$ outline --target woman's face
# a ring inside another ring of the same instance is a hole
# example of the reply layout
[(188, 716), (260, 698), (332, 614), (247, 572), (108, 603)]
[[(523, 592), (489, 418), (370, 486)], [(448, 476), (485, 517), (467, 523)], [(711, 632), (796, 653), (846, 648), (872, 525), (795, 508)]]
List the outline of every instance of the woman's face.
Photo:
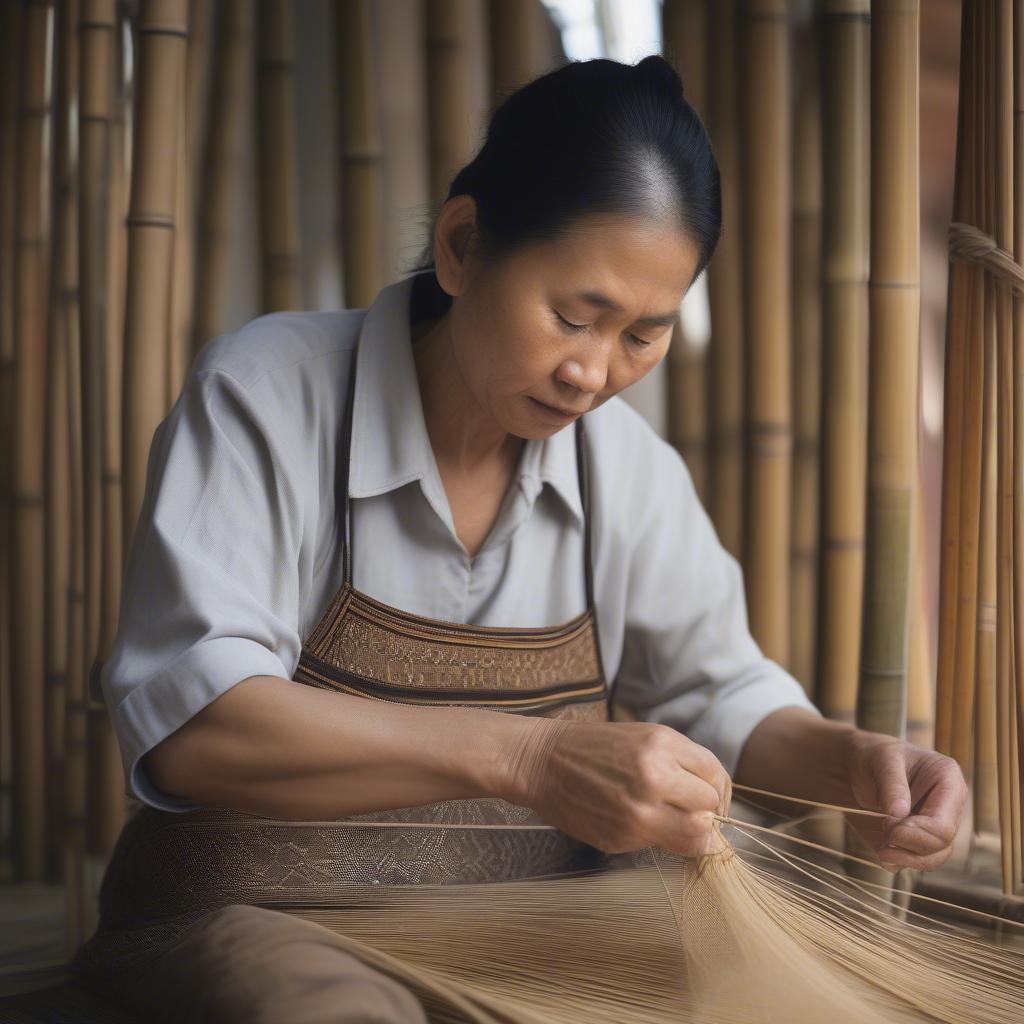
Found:
[(471, 397), (508, 433), (532, 440), (549, 436), (642, 378), (666, 355), (681, 301), (699, 260), (697, 248), (676, 229), (642, 217), (597, 215), (580, 220), (565, 238), (522, 248), (492, 266), (466, 257), (453, 275), (451, 260), (437, 266), (441, 285), (454, 296), (448, 324), (454, 358)]

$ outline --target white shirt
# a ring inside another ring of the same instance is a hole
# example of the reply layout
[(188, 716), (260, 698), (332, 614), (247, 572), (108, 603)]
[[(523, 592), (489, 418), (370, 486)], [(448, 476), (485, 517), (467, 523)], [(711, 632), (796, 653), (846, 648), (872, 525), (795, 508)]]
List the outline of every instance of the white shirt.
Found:
[[(180, 812), (200, 806), (159, 791), (140, 762), (141, 756), (233, 685), (253, 674), (292, 678), (303, 643), (343, 580), (336, 480), (352, 353), (359, 341), (350, 477), (354, 586), (373, 597), (419, 615), (466, 624), (535, 627), (563, 623), (586, 609), (582, 518), (572, 425), (541, 441), (529, 440), (492, 531), (472, 560), (458, 538), (424, 423), (408, 323), (410, 276), (381, 290), (370, 309), (268, 314), (208, 343), (196, 358), (174, 406), (156, 430), (149, 457), (145, 497), (127, 560), (117, 636), (99, 678), (120, 744), (129, 794), (158, 808)], [(671, 725), (712, 750), (732, 774), (745, 740), (764, 715), (786, 705), (815, 709), (796, 680), (764, 655), (749, 634), (740, 566), (721, 546), (680, 456), (624, 401), (615, 397), (585, 416), (591, 488), (595, 599), (602, 659), (617, 700), (643, 719)]]

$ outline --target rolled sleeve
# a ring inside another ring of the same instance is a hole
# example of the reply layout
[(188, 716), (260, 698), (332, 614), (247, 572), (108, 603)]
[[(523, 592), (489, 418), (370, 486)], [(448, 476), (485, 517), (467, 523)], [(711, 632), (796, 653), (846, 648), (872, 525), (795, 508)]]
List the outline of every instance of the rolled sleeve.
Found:
[(302, 535), (298, 492), (274, 435), (274, 424), (232, 376), (210, 368), (191, 373), (174, 408), (157, 429), (150, 452), (145, 496), (126, 565), (117, 635), (109, 657), (104, 662), (98, 678), (120, 746), (128, 792), (146, 804), (168, 811), (188, 811), (200, 805), (160, 791), (147, 773), (141, 757), (233, 685), (255, 674), (292, 678), (302, 645), (297, 631), (299, 591), (297, 550)]
[(634, 513), (635, 543), (630, 561), (623, 655), (616, 681), (616, 698), (643, 720), (670, 725), (712, 751), (733, 776), (747, 738), (762, 719), (782, 707), (797, 706), (818, 712), (797, 680), (775, 662), (765, 657), (749, 632), (742, 574), (737, 561), (724, 549), (696, 493), (690, 475), (677, 451), (658, 439), (655, 443), (655, 464)]

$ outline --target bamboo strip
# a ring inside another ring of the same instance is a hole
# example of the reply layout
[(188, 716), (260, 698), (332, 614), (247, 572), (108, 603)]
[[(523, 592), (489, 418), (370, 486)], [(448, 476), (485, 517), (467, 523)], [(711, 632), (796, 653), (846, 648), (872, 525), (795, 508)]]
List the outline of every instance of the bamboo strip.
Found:
[(744, 72), (742, 111), (744, 136), (743, 183), (745, 208), (744, 247), (746, 366), (746, 481), (744, 561), (751, 632), (766, 656), (784, 666), (789, 662), (789, 574), (792, 438), (791, 419), (790, 196), (790, 157), (789, 42), (784, 0), (748, 0), (744, 8), (742, 65)]
[(920, 311), (919, 106), (919, 3), (915, 0), (900, 0), (873, 10), (871, 28), (871, 236), (868, 476), (864, 612), (860, 685), (856, 720), (862, 728), (901, 736), (905, 731), (910, 571), (913, 536), (912, 502), (917, 470), (917, 403)]
[(870, 217), (869, 194), (870, 7), (867, 0), (854, 4), (840, 0), (828, 0), (822, 7), (823, 167), (824, 171), (822, 316), (824, 337), (822, 409), (820, 615), (816, 696), (820, 707), (827, 716), (852, 723), (856, 711), (863, 595), (867, 425), (868, 298)]
[[(1014, 377), (1013, 394), (1013, 503), (1012, 508), (1013, 534), (1013, 605), (1016, 717), (1018, 748), (1018, 778), (1024, 787), (1024, 752), (1020, 749), (1024, 740), (1024, 296), (1017, 292), (1012, 300)], [(1024, 0), (1014, 0), (1012, 44), (1013, 62), (1013, 148), (1012, 161), (1013, 253), (1018, 264), (1024, 263)]]
[[(981, 403), (977, 397), (983, 384), (984, 340), (981, 327), (982, 305), (982, 275), (976, 265), (951, 261), (947, 289), (946, 350), (944, 400), (943, 471), (936, 718), (936, 749), (955, 757), (970, 778), (969, 729), (974, 667), (974, 633), (976, 626), (978, 525), (981, 463)], [(979, 10), (975, 0), (966, 0), (962, 14), (958, 124), (953, 219), (979, 225), (982, 214), (977, 204), (980, 175), (978, 123), (982, 112), (977, 66)]]
[[(1016, 758), (1016, 723), (1013, 693), (1013, 645), (1012, 616), (1013, 584), (1012, 517), (1013, 479), (1012, 422), (1013, 418), (1012, 301), (1006, 282), (987, 277), (987, 290), (993, 308), (997, 366), (997, 661), (996, 668), (1000, 734), (999, 753), (1001, 786), (1001, 823), (1003, 884), (1005, 894), (1014, 892), (1021, 867), (1019, 828), (1019, 791), (1014, 794), (1014, 782), (1018, 777)], [(995, 126), (986, 136), (990, 149), (991, 169), (986, 178), (988, 209), (996, 244), (1005, 249), (1012, 247), (1013, 220), (1011, 185), (1012, 167), (1012, 0), (996, 0), (987, 24), (985, 68), (992, 69), (985, 79)]]
[(810, 16), (798, 27), (796, 59), (800, 85), (795, 91), (793, 146), (793, 366), (794, 438), (791, 557), (790, 670), (813, 700), (816, 690), (815, 676), (817, 627), (820, 499), (820, 440), (822, 365), (822, 292), (821, 281), (823, 212), (821, 135), (822, 119), (817, 20)]
[[(708, 402), (707, 397), (707, 347), (689, 336), (681, 319), (673, 328), (674, 335), (666, 357), (667, 438), (684, 458), (699, 498), (705, 503), (708, 497), (707, 433)], [(704, 0), (666, 0), (662, 8), (663, 54), (681, 76), (687, 100), (702, 119), (707, 112), (707, 12)]]
[(12, 521), (12, 604), (11, 631), (15, 833), (19, 880), (32, 881), (45, 878), (44, 711), (44, 487), (42, 442), (45, 418), (45, 364), (48, 304), (47, 299), (50, 220), (50, 152), (48, 142), (50, 123), (53, 7), (51, 2), (28, 3), (23, 11), (21, 80), (17, 150), (17, 198), (14, 282), (15, 380), (13, 418)]
[(10, 622), (12, 589), (10, 533), (11, 529), (11, 452), (13, 440), (14, 338), (13, 316), (14, 246), (17, 116), (20, 81), (22, 7), (17, 3), (0, 4), (0, 883), (12, 880), (15, 875), (13, 827), (13, 753), (11, 646)]
[(721, 542), (734, 558), (743, 560), (744, 456), (743, 431), (744, 402), (743, 323), (744, 295), (741, 245), (743, 216), (740, 187), (739, 72), (737, 0), (721, 0), (708, 6), (708, 131), (716, 153), (721, 175), (723, 223), (732, 227), (724, 231), (707, 271), (712, 332), (708, 353), (709, 510)]
[(366, 0), (338, 0), (335, 8), (341, 123), (341, 204), (344, 298), (347, 308), (363, 308), (369, 306), (384, 283), (383, 252), (383, 156), (380, 132), (379, 98), (373, 72), (370, 13)]
[(47, 878), (60, 879), (63, 837), (67, 683), (68, 666), (70, 547), (69, 489), (70, 483), (68, 364), (71, 331), (77, 327), (78, 309), (77, 282), (77, 150), (73, 119), (77, 106), (78, 78), (78, 1), (69, 0), (57, 8), (54, 87), (54, 154), (53, 233), (46, 368), (45, 486), (46, 490), (45, 631), (45, 706), (47, 849)]
[(298, 214), (297, 137), (295, 118), (295, 61), (291, 5), (284, 0), (259, 0), (257, 22), (257, 123), (262, 250), (262, 307), (265, 312), (303, 308), (303, 301), (299, 267), (300, 235)]
[(193, 354), (197, 353), (208, 341), (229, 329), (226, 312), (230, 281), (230, 254), (237, 205), (234, 201), (240, 168), (247, 155), (245, 151), (245, 121), (253, 59), (254, 27), (252, 0), (224, 0), (216, 5), (216, 22), (211, 93), (213, 104), (210, 112), (203, 160), (204, 167), (199, 199), (200, 206), (196, 263)]
[[(980, 562), (978, 572), (976, 667), (975, 699), (977, 710), (974, 759), (977, 773), (974, 783), (975, 830), (997, 832), (999, 827), (999, 776), (997, 754), (997, 717), (995, 696), (996, 626), (996, 431), (995, 351), (987, 331), (986, 341), (983, 405), (984, 438), (980, 528)], [(964, 679), (959, 686), (968, 685)]]

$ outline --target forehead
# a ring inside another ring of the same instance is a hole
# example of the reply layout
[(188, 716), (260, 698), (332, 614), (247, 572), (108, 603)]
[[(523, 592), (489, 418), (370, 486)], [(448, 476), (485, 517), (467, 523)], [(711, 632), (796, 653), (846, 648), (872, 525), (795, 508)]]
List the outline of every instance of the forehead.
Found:
[(674, 224), (639, 216), (591, 215), (571, 223), (560, 237), (540, 243), (527, 257), (526, 265), (555, 283), (560, 290), (599, 291), (624, 305), (649, 302), (666, 307), (679, 300), (690, 283), (699, 259), (699, 251), (695, 243)]

